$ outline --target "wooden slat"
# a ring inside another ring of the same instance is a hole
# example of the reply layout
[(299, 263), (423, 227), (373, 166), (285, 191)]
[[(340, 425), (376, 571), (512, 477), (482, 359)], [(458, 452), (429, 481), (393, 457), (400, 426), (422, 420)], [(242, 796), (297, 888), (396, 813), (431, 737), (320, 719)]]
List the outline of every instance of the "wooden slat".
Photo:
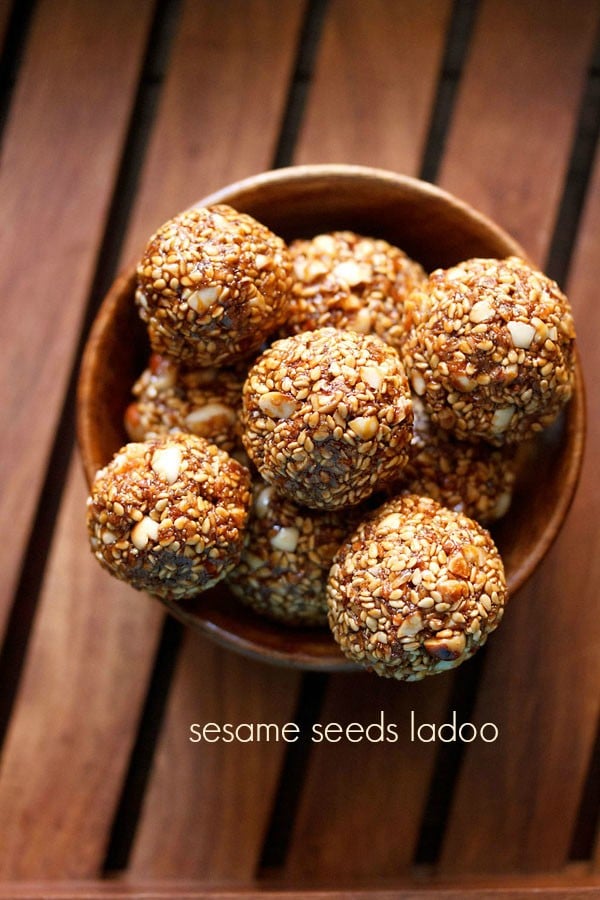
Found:
[(0, 183), (3, 211), (0, 305), (5, 342), (0, 360), (0, 382), (3, 386), (2, 427), (3, 438), (0, 450), (0, 527), (3, 537), (0, 549), (0, 639), (4, 629), (63, 396), (121, 150), (142, 56), (151, 9), (150, 0), (121, 2), (94, 0), (84, 3), (42, 0), (34, 17), (6, 129)]
[[(84, 492), (76, 459), (57, 529), (31, 650), (4, 752), (4, 764), (0, 774), (0, 856), (2, 877), (83, 877), (97, 874), (104, 858), (111, 823), (133, 741), (163, 618), (155, 603), (124, 588), (100, 570), (88, 550), (84, 525)], [(162, 219), (233, 177), (268, 167), (275, 141), (302, 7), (291, 0), (276, 7), (264, 0), (220, 3), (190, 1), (185, 8), (173, 52), (173, 63), (160, 109), (130, 233), (129, 246), (140, 245)], [(184, 789), (166, 791), (161, 787), (166, 768), (156, 766), (135, 852), (141, 860), (155, 839), (153, 797), (159, 798), (175, 838), (202, 816), (202, 805), (221, 802), (236, 786), (239, 773), (230, 769), (204, 784), (211, 793), (201, 800)], [(223, 656), (206, 643), (192, 638), (185, 644), (168, 724), (158, 756), (188, 731), (189, 721), (178, 721), (179, 696), (199, 665), (204, 675), (199, 684), (207, 697), (219, 695)], [(247, 698), (245, 716), (275, 720), (284, 713), (284, 699), (293, 707), (294, 695), (289, 674), (275, 671), (268, 692), (258, 666), (236, 669), (240, 697)], [(246, 758), (258, 773), (248, 796), (268, 791), (276, 770), (272, 748), (249, 747)], [(256, 819), (238, 820), (224, 839), (234, 859), (246, 841), (254, 848)], [(120, 34), (130, 53), (143, 36), (142, 6), (135, 4), (138, 26), (133, 36), (122, 28)], [(91, 19), (98, 32), (86, 32), (86, 52), (94, 59), (103, 29)], [(189, 744), (190, 763), (201, 769), (204, 764), (202, 750)], [(246, 111), (237, 105), (233, 119), (229, 100), (243, 96)], [(114, 60), (114, 78), (122, 79), (119, 56)], [(74, 638), (69, 629), (74, 616), (81, 629)], [(103, 5), (105, 22), (115, 31), (107, 6)], [(95, 165), (90, 175), (102, 179), (106, 173)], [(64, 598), (57, 587), (60, 578), (67, 578)], [(189, 871), (197, 873), (197, 859), (188, 859)], [(184, 766), (185, 746), (180, 749), (180, 765)], [(283, 699), (280, 688), (286, 684), (290, 690)], [(101, 98), (107, 111), (113, 99)], [(87, 14), (88, 4), (73, 5)], [(131, 640), (131, 660), (125, 649)], [(174, 874), (186, 876), (185, 866)], [(82, 193), (91, 189), (82, 181)], [(115, 633), (123, 643), (114, 645)]]
[(364, 674), (333, 678), (321, 719), (321, 726), (337, 721), (345, 729), (352, 721), (366, 726), (382, 722), (396, 726), (398, 741), (386, 742), (392, 731), (383, 732), (386, 740), (379, 742), (380, 729), (376, 727), (369, 730), (370, 740), (353, 743), (342, 737), (340, 743), (315, 743), (304, 796), (285, 871), (286, 883), (314, 884), (344, 876), (348, 884), (367, 881), (375, 871), (382, 878), (393, 878), (408, 871), (413, 858), (435, 756), (435, 745), (411, 740), (411, 712), (415, 711), (418, 722), (442, 723), (447, 701), (448, 681), (434, 687), (427, 683), (403, 685)]
[[(578, 498), (559, 541), (531, 583), (514, 599), (499, 633), (490, 644), (476, 711), (478, 720), (495, 722), (501, 733), (496, 744), (473, 743), (468, 748), (447, 833), (441, 868), (445, 872), (499, 872), (559, 868), (566, 860), (595, 732), (600, 671), (595, 640), (598, 572), (597, 487), (589, 462)], [(545, 3), (543, 13), (535, 2), (503, 2), (485, 4), (453, 129), (442, 180), (515, 233), (535, 258), (542, 259), (547, 251), (599, 13), (597, 3)], [(596, 296), (598, 269), (593, 241), (597, 238), (598, 204), (592, 206), (570, 288), (588, 382), (590, 425), (588, 462), (599, 445), (598, 412), (593, 386), (599, 375), (594, 337), (599, 326)]]
[(407, 0), (397, 3), (386, 0), (332, 0), (295, 158), (298, 163), (319, 162), (347, 162), (376, 166), (410, 174), (418, 172), (428, 127), (435, 79), (440, 65), (443, 42), (451, 5), (445, 0)]
[(147, 163), (144, 167), (135, 210), (123, 257), (127, 261), (136, 261), (153, 230), (169, 217), (226, 184), (270, 168), (276, 147), (305, 4), (304, 0), (285, 0), (275, 3), (270, 0), (226, 0), (216, 3), (205, 0), (186, 0)]
[(291, 671), (278, 671), (210, 644), (198, 635), (189, 635), (180, 661), (158, 751), (139, 836), (130, 868), (130, 875), (144, 873), (144, 877), (169, 877), (184, 873), (189, 877), (199, 874), (215, 883), (246, 882), (255, 869), (278, 776), (281, 756), (287, 746), (285, 742), (246, 743), (250, 729), (241, 728), (241, 741), (222, 743), (190, 742), (190, 724), (229, 723), (235, 728), (242, 723), (275, 723), (280, 726), (293, 719), (291, 704), (296, 694), (297, 675)]
[[(201, 745), (186, 741), (190, 720), (202, 722), (204, 715), (221, 722), (228, 708), (234, 720), (276, 722), (293, 718), (299, 675), (242, 661), (190, 634), (186, 637), (176, 675), (127, 877), (188, 877), (249, 879), (253, 876), (285, 744)], [(275, 4), (264, 0), (229, 0), (220, 4), (190, 0), (185, 7), (159, 112), (126, 254), (133, 259), (153, 228), (165, 218), (232, 180), (269, 168), (282, 119), (304, 4), (289, 0)], [(178, 749), (176, 771), (168, 763), (174, 747)]]
[(534, 0), (485, 0), (481, 8), (466, 77), (455, 113), (440, 176), (440, 183), (493, 217), (519, 241), (533, 259), (542, 264), (548, 247), (548, 230), (557, 212), (574, 124), (581, 98), (583, 80), (590, 57), (598, 19), (598, 4), (593, 0), (571, 3), (567, 0), (550, 0), (542, 6)]
[[(443, 721), (450, 681), (439, 680), (432, 692), (430, 685), (406, 686), (364, 675), (332, 677), (321, 721), (370, 724), (383, 712), (386, 722), (398, 724), (399, 743), (326, 743), (314, 745), (285, 873), (290, 884), (300, 880), (316, 882), (342, 874), (347, 878), (368, 878), (375, 870), (382, 877), (405, 872), (412, 860), (435, 756), (434, 746), (407, 742), (412, 708), (429, 721)], [(436, 86), (451, 4), (440, 2), (381, 3), (376, 0), (332, 2), (297, 156), (301, 162), (329, 161), (363, 163), (417, 174)], [(368, 846), (368, 853), (354, 852), (359, 846)]]
[(97, 567), (82, 540), (85, 492), (80, 467), (76, 467), (68, 485), (58, 525), (60, 537), (53, 552), (30, 649), (30, 659), (19, 695), (19, 702), (8, 733), (0, 774), (0, 878), (80, 878), (97, 875), (128, 755), (145, 688), (145, 678), (151, 655), (145, 633), (156, 634), (160, 614), (158, 604), (106, 576), (106, 584), (98, 579)]
[[(431, 887), (427, 888), (405, 886), (367, 889), (300, 891), (268, 891), (269, 900), (338, 900), (419, 900), (424, 897), (434, 900), (461, 900), (466, 897), (481, 900), (590, 900), (598, 896), (599, 884), (570, 879), (561, 885), (536, 885), (512, 879), (494, 884), (485, 884)], [(97, 900), (104, 898), (112, 900), (125, 900), (133, 897), (145, 900), (167, 900), (174, 897), (190, 900), (261, 900), (266, 896), (264, 892), (253, 888), (214, 888), (202, 882), (177, 880), (156, 882), (135, 882), (129, 885), (107, 882), (77, 882), (71, 883), (35, 882), (0, 884), (0, 898), (14, 900)]]

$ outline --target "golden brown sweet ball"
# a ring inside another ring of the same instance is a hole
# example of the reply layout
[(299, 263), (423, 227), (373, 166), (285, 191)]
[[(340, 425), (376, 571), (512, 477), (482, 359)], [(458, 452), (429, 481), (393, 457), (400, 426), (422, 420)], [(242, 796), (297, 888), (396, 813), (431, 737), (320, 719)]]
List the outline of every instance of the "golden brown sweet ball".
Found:
[(180, 362), (201, 366), (225, 365), (257, 350), (267, 336), (281, 324), (292, 283), (292, 263), (285, 242), (251, 216), (238, 212), (225, 204), (205, 208), (192, 208), (169, 220), (151, 239), (137, 270), (138, 283), (136, 300), (141, 318), (147, 325), (151, 346), (155, 352), (171, 356)]
[(124, 421), (128, 436), (133, 441), (142, 441), (153, 435), (179, 431), (203, 437), (230, 453), (239, 445), (239, 413), (241, 409), (241, 393), (245, 372), (235, 368), (188, 368), (167, 357), (152, 353), (148, 366), (136, 382), (132, 390), (135, 399), (127, 408)]
[(318, 235), (310, 240), (295, 240), (290, 246), (295, 276), (289, 313), (284, 326), (286, 333), (296, 333), (328, 326), (375, 334), (399, 350), (407, 334), (404, 319), (404, 302), (413, 290), (422, 284), (426, 276), (421, 266), (410, 258), (400, 249), (383, 240), (360, 236), (349, 230)]
[(503, 259), (472, 259), (446, 270), (439, 269), (431, 274), (416, 304), (420, 310), (418, 321), (404, 347), (404, 359), (413, 389), (421, 398), (433, 421), (463, 439), (485, 439), (494, 444), (511, 443), (526, 439), (550, 425), (572, 394), (574, 374), (574, 324), (569, 302), (556, 283), (517, 257)]
[(407, 447), (412, 435), (412, 404), (404, 368), (397, 352), (375, 336), (324, 328), (278, 340), (262, 354), (250, 370), (243, 389), (242, 440), (249, 456), (265, 480), (286, 496), (310, 508), (331, 509), (356, 504), (370, 495), (381, 483), (391, 479), (407, 461)]
[(107, 466), (97, 472), (87, 504), (87, 523), (91, 547), (100, 564), (118, 578), (139, 589), (169, 600), (179, 600), (193, 596), (218, 582), (240, 559), (250, 503), (250, 472), (226, 453), (202, 438), (186, 434), (170, 434), (123, 446)]
[(429, 498), (408, 494), (387, 503), (360, 524), (335, 555), (328, 582), (329, 623), (335, 639), (346, 656), (384, 677), (413, 681), (454, 668), (473, 655), (500, 622), (506, 600), (505, 576), (500, 556), (488, 532), (463, 514), (448, 510)]
[(510, 507), (516, 474), (515, 456), (512, 447), (495, 448), (486, 442), (473, 443), (459, 440), (443, 429), (435, 426), (427, 415), (419, 398), (413, 395), (414, 432), (410, 447), (409, 461), (401, 473), (399, 480), (387, 489), (392, 497), (403, 491), (430, 497), (444, 506), (462, 512), (486, 526), (506, 514)]
[(260, 481), (255, 486), (246, 544), (239, 563), (227, 576), (228, 585), (241, 602), (267, 618), (293, 626), (322, 626), (327, 624), (326, 583), (332, 560), (341, 543), (358, 519), (349, 510), (319, 511), (308, 509), (277, 493), (273, 486)]

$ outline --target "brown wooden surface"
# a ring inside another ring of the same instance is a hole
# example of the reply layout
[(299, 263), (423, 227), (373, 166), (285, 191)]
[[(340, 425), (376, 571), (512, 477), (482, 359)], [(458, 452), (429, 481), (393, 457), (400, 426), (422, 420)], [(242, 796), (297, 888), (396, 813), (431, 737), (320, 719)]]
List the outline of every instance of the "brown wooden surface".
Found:
[(58, 525), (60, 537), (55, 544), (30, 649), (29, 660), (4, 748), (0, 781), (0, 872), (2, 878), (81, 878), (97, 874), (106, 848), (106, 842), (145, 692), (147, 673), (152, 661), (160, 617), (159, 608), (124, 584), (107, 585), (98, 580), (94, 566), (81, 566), (83, 515), (86, 494), (80, 467), (76, 467), (69, 482)]
[(332, 0), (322, 39), (313, 82), (295, 157), (296, 163), (348, 162), (377, 166), (408, 174), (417, 174), (425, 143), (451, 6), (449, 0), (415, 0), (393, 4), (385, 0)]
[[(65, 884), (53, 882), (41, 882), (0, 884), (0, 898), (10, 898), (14, 900), (41, 900), (81, 900), (85, 898), (110, 898), (114, 900), (136, 897), (142, 900), (163, 900), (175, 897), (185, 900), (257, 900), (264, 897), (265, 893), (252, 887), (234, 889), (213, 887), (194, 881), (138, 882), (128, 884), (105, 882), (76, 882)], [(452, 887), (398, 887), (391, 889), (359, 890), (269, 891), (268, 896), (272, 900), (341, 900), (345, 898), (353, 900), (416, 900), (423, 897), (435, 900), (460, 900), (464, 897), (485, 900), (565, 900), (590, 900), (598, 895), (598, 886), (569, 882), (568, 886), (536, 886), (520, 883), (498, 886), (484, 885)]]
[[(342, 871), (350, 877), (367, 877), (375, 870), (383, 878), (410, 869), (422, 819), (415, 811), (424, 808), (435, 755), (434, 747), (408, 744), (406, 730), (416, 694), (423, 702), (423, 712), (436, 722), (444, 716), (449, 681), (434, 695), (418, 686), (415, 692), (395, 684), (371, 682), (361, 675), (332, 677), (321, 718), (323, 723), (377, 722), (382, 711), (387, 722), (399, 723), (402, 747), (402, 774), (390, 780), (387, 774), (399, 756), (397, 744), (317, 744), (312, 751), (307, 776), (285, 870), (290, 881), (327, 879)], [(310, 164), (326, 160), (350, 163), (364, 162), (417, 176), (441, 65), (449, 6), (445, 3), (382, 4), (369, 0), (364, 3), (334, 2), (325, 30), (296, 161)], [(349, 852), (349, 838), (354, 846), (369, 845), (369, 853)], [(401, 839), (390, 842), (385, 837), (391, 828)], [(419, 79), (411, 77), (418, 69)]]
[[(144, 172), (126, 253), (137, 254), (153, 228), (182, 207), (186, 207), (227, 182), (268, 168), (274, 153), (304, 5), (291, 0), (276, 5), (260, 0), (228, 0), (223, 4), (191, 0), (185, 6)], [(267, 669), (232, 659), (224, 687), (222, 683), (229, 655), (215, 651), (208, 641), (187, 635), (173, 687), (133, 851), (131, 872), (159, 877), (180, 876), (251, 878), (256, 866), (283, 749), (282, 745), (203, 746), (186, 741), (195, 692), (201, 688), (193, 721), (201, 721), (209, 712), (220, 721), (226, 721), (224, 708), (219, 712), (214, 698), (228, 699), (235, 721), (287, 721), (293, 718), (299, 676), (277, 669)], [(177, 770), (188, 783), (182, 789), (169, 764), (171, 750), (177, 747)], [(236, 797), (240, 808), (223, 804), (223, 797)], [(193, 115), (181, 98), (194, 98)], [(206, 84), (206, 71), (216, 72), (215, 80)], [(207, 775), (194, 781), (194, 772), (201, 768)], [(248, 776), (239, 781), (241, 764)], [(165, 828), (171, 834), (165, 847)]]
[(206, 638), (190, 633), (184, 644), (142, 817), (141, 825), (129, 868), (129, 877), (175, 877), (185, 872), (188, 877), (246, 882), (254, 873), (261, 850), (273, 793), (277, 785), (281, 758), (286, 743), (190, 743), (190, 723), (274, 723), (281, 725), (293, 720), (298, 674), (285, 670), (274, 673), (270, 667), (252, 661), (207, 642)]
[[(84, 525), (84, 493), (80, 476), (80, 460), (73, 459), (72, 488), (66, 495), (65, 514), (57, 526), (50, 567), (65, 576), (63, 560), (68, 558), (69, 584), (79, 587), (71, 599), (83, 610), (97, 609), (99, 618), (87, 615), (88, 634), (79, 636), (74, 650), (68, 626), (73, 610), (66, 597), (57, 605), (51, 578), (42, 600), (39, 629), (29, 660), (22, 691), (4, 750), (5, 780), (0, 780), (0, 870), (4, 877), (80, 877), (97, 872), (106, 850), (111, 820), (137, 724), (163, 617), (153, 603), (121, 599), (133, 593), (100, 572), (88, 551)], [(271, 7), (259, 2), (229, 3), (230, 16), (220, 15), (212, 2), (187, 4), (171, 68), (130, 232), (132, 242), (142, 243), (157, 224), (181, 206), (188, 205), (229, 177), (232, 158), (239, 154), (238, 175), (268, 168), (298, 27), (300, 6), (288, 3), (285, 27), (280, 27)], [(85, 641), (110, 641), (113, 629), (122, 629), (135, 640), (135, 661), (122, 672), (117, 646), (101, 681)], [(94, 739), (98, 720), (89, 731), (82, 724), (82, 711), (97, 702), (102, 708), (114, 693), (119, 695), (124, 713), (106, 721), (102, 743)], [(256, 152), (239, 141), (244, 136), (231, 130), (230, 107), (224, 102), (223, 85), (232, 94), (243, 93)], [(246, 698), (246, 720), (252, 720), (255, 706), (264, 715), (261, 683), (254, 688), (251, 673), (239, 671), (240, 696)], [(77, 677), (64, 681), (54, 700), (45, 696), (45, 687), (54, 676), (64, 678), (55, 660), (75, 654)], [(170, 802), (178, 812), (179, 829), (185, 828), (185, 807), (189, 801), (196, 816), (199, 800), (188, 792), (164, 792), (165, 813)], [(78, 778), (103, 796), (96, 820), (90, 821), (85, 792), (73, 803), (74, 787)], [(216, 663), (210, 672), (204, 667), (203, 685), (207, 693), (217, 693), (220, 669), (211, 646), (206, 657)], [(203, 783), (212, 790), (215, 805), (228, 790), (224, 777)], [(275, 670), (271, 677), (289, 686), (286, 699), (291, 717), (295, 695), (289, 677)], [(272, 128), (254, 133), (255, 112), (260, 102)], [(261, 838), (253, 820), (236, 819), (248, 838), (253, 844)], [(267, 797), (275, 766), (271, 759), (271, 767), (253, 787)], [(68, 767), (63, 747), (81, 731), (78, 751)], [(88, 826), (88, 846), (73, 854), (73, 839)], [(204, 79), (207, 57), (219, 76), (208, 91)], [(181, 100), (183, 96), (203, 96), (204, 107), (196, 103), (193, 117)], [(203, 752), (186, 743), (182, 749), (197, 766)], [(188, 733), (189, 721), (175, 722), (167, 717), (177, 735)], [(103, 782), (88, 779), (89, 771), (107, 769)], [(269, 692), (271, 700), (276, 716), (282, 702), (280, 693)], [(247, 747), (246, 759), (262, 754), (261, 746)], [(21, 699), (29, 694), (39, 703), (35, 710)], [(251, 42), (247, 39), (258, 19), (263, 23)], [(143, 848), (146, 834), (143, 817), (138, 839)], [(46, 805), (47, 815), (36, 818), (33, 810)], [(209, 165), (216, 159), (215, 181), (210, 181)], [(199, 874), (196, 863), (190, 859), (190, 874)], [(235, 62), (231, 67), (217, 63), (222, 58)], [(275, 29), (278, 35), (278, 52), (273, 51)], [(171, 869), (162, 857), (168, 875), (180, 873)], [(280, 84), (279, 92), (270, 89), (271, 81)], [(218, 142), (221, 154), (214, 154), (214, 141)], [(52, 625), (43, 628), (48, 614)], [(252, 64), (253, 80), (246, 75)], [(25, 777), (33, 769), (37, 778)]]
[(599, 5), (593, 0), (572, 3), (567, 0), (551, 0), (542, 6), (535, 0), (483, 0), (440, 172), (440, 183), (488, 213), (524, 246), (532, 260), (543, 266), (549, 238), (558, 206), (576, 121), (598, 25)]
[(0, 293), (4, 335), (9, 336), (0, 359), (0, 380), (3, 386), (3, 438), (0, 450), (0, 527), (4, 536), (0, 549), (0, 635), (6, 621), (62, 401), (91, 281), (137, 82), (151, 13), (150, 1), (60, 3), (43, 0), (35, 13), (4, 136), (0, 191), (4, 216), (11, 226), (3, 230)]
[[(159, 606), (103, 574), (88, 552), (84, 526), (85, 488), (78, 457), (72, 458), (48, 557), (32, 560), (43, 572), (40, 598), (0, 762), (0, 897), (173, 896), (253, 897), (270, 885), (273, 898), (306, 883), (336, 888), (300, 896), (336, 900), (346, 886), (358, 897), (585, 897), (600, 896), (598, 876), (584, 877), (593, 866), (596, 782), (588, 781), (599, 711), (597, 467), (600, 433), (597, 286), (599, 277), (600, 165), (596, 160), (569, 278), (588, 393), (590, 431), (581, 488), (560, 538), (530, 586), (518, 595), (488, 649), (472, 721), (497, 722), (502, 736), (496, 744), (466, 746), (437, 868), (448, 884), (431, 881), (431, 871), (412, 867), (439, 748), (409, 742), (410, 713), (442, 723), (456, 678), (448, 676), (417, 685), (395, 685), (364, 674), (331, 676), (320, 721), (370, 724), (381, 714), (401, 727), (398, 744), (317, 744), (278, 800), (298, 796), (282, 816), (292, 827), (290, 844), (266, 878), (259, 865), (285, 759), (283, 745), (189, 743), (190, 722), (289, 721), (297, 708), (298, 674), (244, 659), (190, 632), (184, 634), (138, 822), (132, 817), (132, 852), (115, 880), (99, 879), (138, 729), (164, 619)], [(132, 208), (120, 256), (124, 266), (135, 260), (148, 236), (166, 217), (228, 183), (271, 167), (292, 88), (299, 138), (288, 140), (296, 162), (358, 162), (415, 174), (422, 163), (449, 26), (473, 12), (474, 28), (462, 67), (455, 46), (445, 86), (459, 77), (438, 182), (489, 215), (516, 237), (535, 260), (544, 264), (558, 211), (586, 80), (598, 76), (589, 72), (600, 13), (596, 0), (483, 0), (478, 4), (433, 0), (333, 0), (309, 4), (295, 0), (188, 0), (183, 2), (36, 0), (14, 86), (3, 84), (9, 100), (0, 183), (4, 217), (0, 271), (2, 422), (0, 461), (0, 636), (4, 633), (72, 365), (129, 126), (137, 133), (137, 150), (128, 146)], [(159, 10), (166, 50), (145, 75), (142, 108), (131, 118), (153, 15)], [(321, 42), (310, 28), (298, 55), (306, 11), (324, 16)], [(473, 883), (472, 877), (491, 872), (513, 877), (512, 881)], [(20, 883), (11, 879), (60, 879), (59, 883)], [(305, 48), (316, 47), (314, 78)], [(514, 876), (527, 870), (542, 874), (518, 882)], [(0, 4), (0, 23), (7, 20), (10, 4)], [(576, 832), (587, 846), (570, 847)]]
[[(508, 55), (507, 45), (514, 35), (521, 35), (533, 15), (533, 4), (500, 2), (485, 4), (474, 38), (444, 158), (440, 183), (524, 238), (519, 211), (530, 197), (537, 197), (535, 247), (528, 252), (542, 256), (549, 246), (556, 209), (551, 203), (557, 193), (568, 162), (577, 108), (588, 61), (596, 18), (592, 4), (588, 4), (584, 29), (581, 19), (571, 31), (561, 29), (565, 19), (565, 4), (548, 3), (548, 16), (538, 35), (525, 37), (517, 55)], [(400, 763), (397, 745), (320, 747), (312, 762), (288, 864), (291, 877), (324, 878), (345, 867), (353, 874), (367, 876), (374, 869), (386, 875), (399, 874), (412, 863), (435, 755), (433, 745), (407, 745), (404, 741)], [(334, 682), (324, 719), (363, 720), (369, 707), (373, 714), (384, 708), (387, 720), (399, 722), (406, 731), (411, 709), (416, 709), (421, 721), (444, 722), (452, 676), (406, 693), (395, 691), (393, 686), (354, 685), (354, 691), (338, 678)], [(518, 123), (527, 128), (527, 153), (514, 152), (509, 166), (501, 154), (502, 144), (514, 139), (511, 112), (524, 71), (528, 71), (528, 110), (519, 111)], [(353, 71), (349, 79), (365, 107), (376, 105), (377, 84), (369, 80), (371, 57), (352, 56)], [(506, 803), (506, 794), (499, 793), (486, 765), (490, 747), (479, 744), (473, 752), (485, 795)], [(461, 836), (474, 813), (467, 779), (463, 799), (464, 817), (446, 861), (449, 868), (464, 850)], [(543, 152), (556, 111), (545, 95), (556, 90), (563, 94), (560, 104), (561, 130), (553, 137), (551, 154)], [(468, 860), (472, 869), (485, 871), (498, 850), (495, 843)], [(496, 697), (494, 703), (480, 704), (476, 721), (497, 720), (501, 715), (502, 700)], [(370, 843), (369, 855), (347, 854), (348, 835)], [(381, 21), (378, 45), (384, 59), (386, 42), (398, 39)], [(578, 802), (572, 797), (569, 816), (557, 830), (569, 836)], [(513, 868), (520, 865), (522, 848), (511, 841)], [(392, 120), (394, 104), (384, 108), (377, 97), (378, 115)], [(531, 147), (546, 159), (544, 167), (531, 166)], [(530, 811), (515, 803), (512, 812), (525, 823)], [(500, 149), (492, 165), (481, 165), (491, 147)], [(582, 772), (591, 736), (587, 733), (582, 738)], [(498, 754), (510, 762), (507, 740), (499, 743)], [(518, 651), (511, 655), (512, 670), (523, 670)], [(377, 772), (391, 772), (400, 766), (399, 778), (377, 777)], [(346, 759), (351, 757), (352, 789), (348, 791)], [(402, 838), (392, 845), (386, 838), (390, 828)], [(353, 148), (349, 135), (344, 144), (348, 162)], [(563, 63), (557, 73), (554, 57), (558, 51)], [(570, 104), (564, 104), (564, 93), (570, 91)], [(525, 730), (520, 739), (525, 746), (529, 734)], [(516, 186), (505, 193), (503, 187), (507, 182)], [(581, 624), (581, 636), (585, 636), (588, 622)], [(521, 187), (519, 202), (515, 202), (515, 192)]]
[[(531, 582), (515, 597), (496, 640), (490, 642), (476, 709), (477, 720), (494, 719), (502, 734), (496, 744), (469, 746), (448, 828), (441, 866), (443, 871), (545, 870), (566, 862), (595, 734), (600, 671), (594, 663), (596, 587), (588, 569), (596, 536), (588, 520), (579, 519), (577, 509), (590, 511), (598, 498), (582, 484), (576, 506), (560, 539)], [(521, 236), (530, 255), (543, 263), (549, 248), (562, 182), (568, 161), (600, 11), (597, 4), (549, 3), (534, 35), (530, 30), (537, 10), (535, 3), (485, 4), (454, 121), (441, 181)], [(589, 337), (597, 323), (594, 295), (581, 296), (576, 282), (567, 286), (577, 317)], [(526, 76), (528, 107), (515, 99)], [(524, 146), (515, 146), (514, 125), (528, 135)], [(590, 357), (586, 339), (581, 333), (584, 370)], [(594, 431), (588, 444), (588, 462), (593, 460)], [(574, 597), (582, 611), (573, 618)], [(471, 124), (474, 130), (467, 141), (464, 134)], [(506, 807), (506, 796), (520, 798)], [(479, 159), (488, 157), (490, 163), (483, 168)], [(502, 173), (493, 184), (491, 172)], [(594, 422), (594, 408), (589, 409), (589, 419)], [(505, 15), (510, 6), (513, 22)], [(581, 267), (593, 265), (589, 257)]]

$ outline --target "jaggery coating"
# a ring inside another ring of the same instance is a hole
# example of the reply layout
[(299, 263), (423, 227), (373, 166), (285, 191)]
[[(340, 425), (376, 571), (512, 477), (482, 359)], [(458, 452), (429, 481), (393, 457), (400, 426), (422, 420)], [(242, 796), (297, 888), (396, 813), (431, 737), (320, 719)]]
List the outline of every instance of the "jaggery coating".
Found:
[(335, 639), (346, 656), (384, 677), (413, 681), (454, 668), (473, 655), (500, 622), (507, 597), (502, 560), (488, 532), (481, 526), (464, 515), (441, 506), (432, 499), (408, 494), (388, 502), (361, 523), (336, 554), (328, 580), (329, 623)]
[(318, 511), (308, 509), (277, 493), (274, 487), (260, 480), (255, 486), (253, 504), (248, 525), (248, 536), (240, 562), (227, 576), (227, 582), (235, 596), (258, 613), (272, 620), (295, 626), (323, 626), (327, 624), (326, 582), (334, 555), (358, 518), (349, 511)]
[(524, 440), (550, 425), (572, 394), (574, 375), (574, 324), (569, 302), (556, 283), (517, 257), (503, 259), (472, 259), (446, 270), (439, 269), (431, 274), (415, 305), (420, 308), (418, 320), (404, 346), (403, 357), (413, 389), (421, 398), (433, 421), (462, 439), (484, 439), (496, 445)]
[(384, 240), (360, 236), (349, 230), (318, 235), (310, 240), (300, 239), (289, 244), (295, 276), (288, 315), (284, 327), (288, 334), (329, 326), (377, 335), (397, 349), (401, 348), (406, 336), (406, 327), (404, 319), (404, 302), (414, 289), (421, 285), (426, 276), (421, 266), (402, 251)]
[(249, 372), (243, 389), (242, 440), (250, 457), (265, 480), (286, 496), (311, 508), (332, 509), (359, 503), (383, 483), (394, 478), (407, 459), (407, 447), (412, 435), (412, 405), (406, 376), (398, 353), (376, 336), (325, 328), (280, 339), (261, 355)]
[(492, 523), (506, 514), (511, 503), (516, 473), (515, 455), (512, 447), (495, 448), (486, 442), (473, 443), (459, 440), (445, 430), (435, 426), (427, 415), (419, 398), (413, 395), (414, 431), (410, 446), (409, 459), (398, 481), (388, 488), (389, 496), (395, 496), (402, 490), (432, 498), (444, 506), (459, 511), (485, 525)]
[(152, 353), (148, 365), (131, 390), (136, 399), (126, 409), (124, 423), (129, 438), (133, 441), (144, 441), (151, 435), (179, 432), (191, 433), (203, 437), (229, 453), (240, 446), (239, 433), (240, 429), (241, 391), (246, 372), (239, 368), (188, 368), (167, 357)]
[(292, 283), (292, 263), (284, 241), (249, 215), (240, 213), (225, 205), (217, 205), (206, 208), (192, 208), (168, 221), (151, 238), (137, 270), (138, 282), (136, 300), (141, 318), (146, 322), (151, 346), (155, 352), (171, 356), (181, 362), (201, 366), (225, 365), (259, 349), (265, 338), (281, 324)]
[(91, 547), (100, 564), (118, 578), (161, 598), (175, 601), (194, 596), (219, 581), (240, 560), (250, 503), (250, 472), (226, 453), (202, 438), (187, 434), (170, 434), (150, 438), (145, 442), (131, 443), (121, 448), (108, 465), (97, 473), (87, 505), (87, 523)]

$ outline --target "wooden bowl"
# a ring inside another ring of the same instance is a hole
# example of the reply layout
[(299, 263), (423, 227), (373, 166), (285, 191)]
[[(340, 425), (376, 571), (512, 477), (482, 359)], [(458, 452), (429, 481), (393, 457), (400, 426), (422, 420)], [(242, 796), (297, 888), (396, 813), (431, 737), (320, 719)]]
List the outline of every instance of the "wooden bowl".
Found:
[[(222, 202), (254, 216), (284, 238), (309, 237), (323, 231), (347, 229), (388, 240), (422, 263), (427, 270), (448, 266), (471, 257), (526, 256), (522, 248), (499, 227), (461, 201), (428, 183), (379, 170), (356, 166), (326, 165), (284, 168), (235, 183), (202, 200), (199, 205)], [(554, 425), (542, 434), (526, 453), (509, 514), (491, 530), (504, 560), (510, 594), (514, 595), (540, 563), (560, 529), (576, 487), (583, 450), (585, 427), (584, 390), (578, 362), (575, 395)], [(100, 308), (85, 348), (78, 389), (78, 437), (88, 483), (127, 439), (122, 422), (132, 385), (147, 363), (149, 350), (144, 327), (139, 319), (133, 301), (135, 276), (133, 271), (117, 279)], [(240, 604), (221, 584), (194, 600), (165, 606), (183, 623), (206, 633), (217, 642), (250, 656), (292, 667), (330, 671), (355, 668), (342, 656), (327, 630), (295, 629), (271, 623)]]

